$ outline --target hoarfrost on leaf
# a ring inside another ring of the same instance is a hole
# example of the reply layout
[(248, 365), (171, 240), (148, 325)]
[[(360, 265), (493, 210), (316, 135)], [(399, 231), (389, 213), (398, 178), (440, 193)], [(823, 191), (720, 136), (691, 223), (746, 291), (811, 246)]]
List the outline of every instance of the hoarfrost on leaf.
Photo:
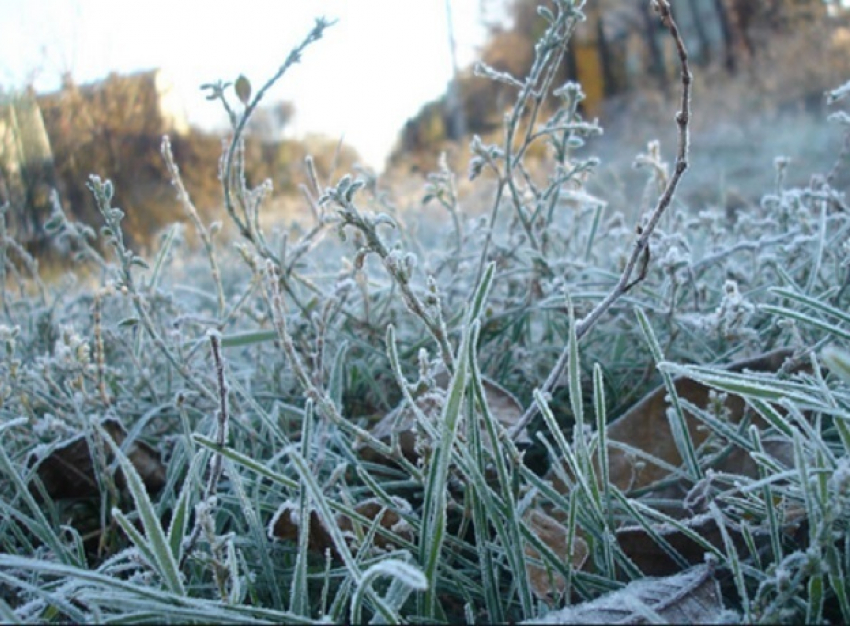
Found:
[(715, 578), (713, 564), (704, 564), (667, 578), (648, 578), (634, 581), (621, 590), (607, 594), (593, 601), (552, 612), (537, 619), (522, 622), (526, 624), (566, 624), (643, 623), (675, 623), (708, 624), (719, 623), (721, 615), (728, 619), (729, 615), (723, 607), (719, 586)]
[(832, 104), (845, 98), (850, 92), (850, 80), (839, 87), (831, 91), (827, 92), (827, 104)]

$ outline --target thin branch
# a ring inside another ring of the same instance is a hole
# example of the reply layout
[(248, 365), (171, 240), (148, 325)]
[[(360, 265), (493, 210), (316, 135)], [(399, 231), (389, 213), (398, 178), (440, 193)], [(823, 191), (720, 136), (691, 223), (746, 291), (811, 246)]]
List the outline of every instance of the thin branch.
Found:
[(308, 46), (321, 38), (325, 29), (334, 23), (321, 18), (316, 20), (314, 27), (301, 43), (289, 53), (288, 57), (278, 70), (259, 90), (245, 109), (234, 130), (234, 134), (227, 152), (222, 180), (225, 205), (226, 210), (244, 237), (255, 244), (255, 238), (248, 223), (243, 223), (236, 213), (231, 192), (231, 179), (234, 162), (234, 157), (248, 121), (256, 108), (267, 92), (290, 68), (301, 60), (302, 53)]
[[(224, 362), (221, 350), (221, 337), (219, 331), (209, 331), (208, 336), (215, 365), (218, 394), (219, 408), (217, 415), (217, 424), (216, 439), (217, 449), (214, 453), (202, 503), (207, 504), (215, 497), (220, 479), (223, 471), (223, 457), (222, 452), (227, 442), (229, 423), (228, 405), (227, 401), (228, 389), (225, 375)], [(193, 531), (186, 544), (180, 563), (181, 569), (194, 549), (203, 529), (201, 521), (197, 520)]]
[[(633, 287), (645, 278), (649, 260), (649, 241), (658, 223), (671, 202), (681, 179), (688, 166), (689, 130), (692, 76), (689, 67), (688, 54), (677, 25), (673, 18), (668, 0), (654, 0), (653, 6), (674, 40), (681, 66), (681, 81), (682, 85), (681, 108), (676, 117), (678, 132), (678, 148), (675, 169), (646, 224), (638, 227), (638, 237), (634, 244), (632, 252), (618, 282), (605, 298), (597, 304), (589, 314), (576, 324), (576, 341), (587, 334), (612, 305)], [(570, 349), (569, 344), (563, 350), (559, 358), (540, 390), (544, 395), (552, 392), (557, 386), (567, 367)], [(510, 435), (515, 439), (540, 411), (536, 398), (518, 422), (512, 428)], [(637, 269), (637, 276), (633, 277)]]

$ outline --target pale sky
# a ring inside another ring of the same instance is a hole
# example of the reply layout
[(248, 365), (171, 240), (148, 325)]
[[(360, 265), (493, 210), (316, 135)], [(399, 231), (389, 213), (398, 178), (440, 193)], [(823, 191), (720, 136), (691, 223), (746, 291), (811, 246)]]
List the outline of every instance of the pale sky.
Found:
[[(308, 33), (318, 15), (339, 20), (327, 30), (324, 38), (307, 49), (301, 62), (269, 94), (267, 101), (288, 100), (295, 104), (296, 116), (289, 137), (317, 131), (355, 147), (368, 164), (380, 170), (405, 120), (415, 115), (421, 105), (442, 95), (451, 74), (445, 0), (0, 0), (0, 86), (17, 89), (33, 79), (37, 90), (55, 90), (62, 72), (70, 70), (78, 83), (100, 79), (110, 71), (125, 72), (162, 67), (183, 98), (190, 123), (207, 127), (226, 124), (219, 104), (207, 102), (198, 87), (201, 83), (233, 79), (243, 72), (257, 89), (281, 65), (290, 49)], [(460, 65), (471, 64), (484, 37), (479, 15), (479, 0), (451, 0)]]

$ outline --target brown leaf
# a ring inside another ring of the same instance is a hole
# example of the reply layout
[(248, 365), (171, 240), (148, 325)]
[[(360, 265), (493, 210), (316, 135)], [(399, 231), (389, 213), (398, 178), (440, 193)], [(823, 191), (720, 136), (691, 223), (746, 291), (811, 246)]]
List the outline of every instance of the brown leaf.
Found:
[[(585, 541), (580, 537), (574, 535), (572, 549), (568, 552), (568, 529), (556, 519), (537, 509), (531, 509), (524, 515), (524, 519), (536, 536), (570, 567), (577, 569), (582, 568), (588, 556), (588, 547)], [(526, 561), (526, 571), (534, 593), (539, 598), (545, 601), (553, 600), (553, 595), (563, 595), (566, 589), (566, 581), (562, 575), (532, 562), (540, 560), (541, 556), (538, 550), (530, 544), (526, 544), (524, 550), (525, 554), (530, 560)]]
[[(654, 498), (682, 503), (678, 506), (655, 507), (676, 518), (716, 547), (723, 549), (722, 537), (714, 519), (704, 514), (706, 502), (699, 498), (690, 482), (674, 479), (661, 463), (654, 463), (649, 456), (674, 467), (682, 465), (682, 460), (672, 434), (667, 416), (668, 406), (666, 387), (662, 385), (648, 394), (620, 418), (608, 425), (607, 435), (609, 442), (621, 442), (647, 453), (646, 459), (613, 446), (609, 446), (609, 482), (624, 492), (641, 490)], [(621, 548), (644, 573), (650, 575), (665, 575), (680, 571), (681, 567), (668, 552), (654, 541), (646, 529), (637, 526), (619, 529), (616, 535)], [(703, 562), (705, 548), (677, 529), (658, 524), (653, 528), (689, 565)], [(758, 466), (747, 451), (734, 446), (711, 466), (716, 472), (758, 478)], [(735, 372), (750, 371), (770, 372), (778, 370), (791, 354), (792, 350), (778, 350), (753, 359), (732, 364), (726, 370)], [(678, 396), (698, 407), (706, 408), (710, 401), (710, 388), (689, 378), (681, 377), (673, 380)], [(751, 411), (741, 397), (729, 394), (724, 399), (725, 410), (730, 424), (739, 424), (746, 416), (759, 428), (765, 425), (762, 419)], [(781, 463), (793, 468), (793, 448), (788, 440), (767, 438), (763, 442), (765, 452)], [(686, 425), (695, 446), (702, 445), (712, 433), (685, 410)], [(785, 532), (793, 532), (801, 522), (799, 512), (787, 511)], [(571, 487), (563, 482), (553, 469), (547, 477), (561, 494), (567, 494)], [(741, 536), (730, 529), (730, 534), (734, 543), (742, 541)], [(553, 515), (563, 520), (564, 512), (553, 511)], [(563, 467), (569, 477), (568, 467)]]
[(136, 441), (131, 444), (130, 448), (127, 452), (127, 456), (134, 467), (139, 474), (150, 493), (157, 493), (165, 486), (167, 473), (166, 466), (162, 463), (160, 455), (154, 448), (142, 441)]
[[(372, 522), (377, 520), (380, 526), (405, 541), (410, 542), (413, 538), (412, 531), (397, 511), (387, 507), (376, 499), (367, 499), (354, 507), (354, 511)], [(270, 537), (282, 540), (297, 542), (300, 525), (298, 504), (287, 500), (279, 507), (270, 525)], [(339, 552), (330, 534), (317, 512), (313, 510), (310, 514), (308, 534), (308, 550), (317, 554), (323, 554), (327, 549), (331, 549), (334, 555), (339, 558)], [(346, 539), (347, 545), (355, 555), (360, 548), (359, 541), (369, 529), (346, 515), (339, 513), (336, 517), (336, 522)], [(401, 542), (396, 542), (380, 533), (374, 535), (374, 546), (384, 550), (391, 550), (401, 546)]]
[[(644, 527), (635, 525), (617, 529), (616, 534), (618, 543), (625, 554), (647, 575), (669, 575), (680, 571), (681, 567), (665, 548), (660, 545)], [(706, 549), (677, 528), (664, 524), (656, 523), (651, 525), (651, 529), (688, 564), (695, 565), (704, 562)], [(688, 519), (681, 519), (680, 523), (723, 552), (727, 551), (715, 517), (706, 512), (694, 515)], [(774, 503), (779, 513), (780, 531), (793, 541), (806, 521), (806, 511), (796, 503), (778, 500)], [(726, 524), (726, 532), (739, 553), (749, 550), (739, 526), (735, 524)], [(756, 548), (761, 549), (769, 545), (770, 539), (767, 529), (758, 527), (750, 527)]]
[[(682, 569), (678, 562), (662, 546), (655, 542), (651, 536), (642, 526), (629, 526), (619, 529), (616, 533), (617, 540), (622, 550), (646, 576), (660, 576), (674, 574)], [(690, 565), (697, 565), (704, 562), (706, 549), (687, 535), (675, 528), (658, 524), (653, 526), (653, 530), (680, 556)], [(714, 518), (710, 516), (699, 517), (681, 522), (686, 526), (714, 546), (723, 550), (724, 545), (721, 533)], [(729, 532), (737, 549), (745, 548), (741, 535)]]
[[(300, 524), (298, 504), (288, 500), (280, 506), (272, 519), (269, 535), (273, 538), (297, 543)], [(308, 550), (318, 554), (324, 554), (325, 550), (329, 548), (338, 556), (333, 540), (317, 512), (312, 510), (309, 516), (308, 543)]]
[[(417, 449), (417, 444), (423, 436), (418, 431), (418, 427), (414, 409), (405, 402), (389, 413), (372, 427), (371, 434), (377, 439), (389, 445), (395, 435), (398, 439), (398, 448), (401, 453), (408, 461), (415, 462), (421, 454), (421, 449)], [(420, 395), (416, 400), (416, 407), (430, 420), (436, 424), (445, 400), (445, 390), (433, 390)], [(362, 445), (361, 452), (363, 457), (369, 461), (384, 462), (389, 461), (378, 457), (376, 452), (370, 448)]]
[[(679, 466), (682, 462), (667, 416), (668, 404), (666, 387), (662, 385), (648, 394), (624, 414), (606, 427), (609, 442), (621, 442), (645, 452), (652, 457), (673, 466)], [(612, 445), (609, 449), (609, 479), (611, 484), (626, 492), (645, 488), (670, 476), (664, 466), (647, 458), (639, 458)], [(779, 370), (786, 358), (792, 355), (792, 350), (782, 349), (748, 360), (732, 364), (726, 369), (733, 372), (752, 371), (767, 372)], [(691, 379), (680, 377), (673, 380), (678, 397), (704, 409), (709, 403), (710, 388)], [(749, 455), (741, 451), (731, 455), (716, 468), (726, 472), (755, 476), (755, 465), (749, 460)], [(747, 405), (741, 397), (728, 393), (723, 401), (731, 424), (739, 424), (747, 413)], [(687, 427), (695, 447), (705, 442), (712, 433), (685, 410)], [(549, 476), (558, 492), (565, 493), (569, 490), (553, 471)], [(788, 458), (789, 450), (780, 450), (780, 445), (773, 450), (783, 458)], [(761, 427), (765, 424), (758, 415), (752, 415), (753, 423)], [(677, 495), (668, 488), (664, 495), (671, 496)]]
[(720, 590), (711, 565), (700, 565), (676, 575), (664, 578), (644, 579), (634, 581), (624, 588), (607, 594), (593, 601), (563, 609), (524, 623), (529, 624), (645, 624), (649, 623), (682, 624), (720, 624), (724, 610)]
[[(413, 540), (412, 528), (407, 524), (398, 511), (388, 507), (376, 499), (368, 499), (354, 507), (356, 512), (371, 521), (378, 520), (379, 525), (384, 529), (397, 536), (401, 540), (408, 542)], [(337, 523), (340, 528), (350, 539), (349, 543), (356, 554), (358, 546), (352, 544), (355, 539), (363, 536), (369, 529), (345, 515), (337, 515)], [(374, 538), (374, 546), (388, 551), (402, 547), (400, 543), (393, 540), (380, 533), (375, 533)]]
[[(371, 435), (389, 445), (394, 435), (398, 437), (400, 451), (407, 460), (414, 462), (431, 446), (418, 426), (414, 410), (406, 401), (372, 426)], [(486, 378), (482, 378), (482, 386), (489, 411), (505, 429), (509, 429), (523, 416), (523, 408), (515, 396), (498, 384)], [(437, 423), (446, 399), (449, 377), (444, 371), (435, 377), (436, 388), (427, 391), (415, 399), (417, 408), (433, 423)], [(381, 461), (374, 452), (364, 446), (362, 452), (369, 461)], [(487, 433), (483, 432), (482, 443), (487, 449), (492, 451), (492, 444)], [(529, 441), (527, 433), (524, 429), (516, 440), (521, 444)]]
[[(92, 457), (93, 452), (84, 436), (80, 435), (69, 440), (57, 447), (44, 459), (31, 458), (30, 464), (38, 464), (37, 473), (49, 496), (54, 500), (96, 497), (100, 493)], [(157, 451), (142, 441), (134, 440), (126, 448), (125, 453), (142, 479), (149, 493), (156, 493), (162, 489), (166, 481), (166, 470)], [(124, 445), (127, 433), (117, 418), (103, 420), (102, 427), (118, 445)], [(119, 469), (116, 478), (116, 484), (122, 489), (125, 483)], [(105, 451), (107, 464), (111, 462), (112, 454), (107, 446)]]

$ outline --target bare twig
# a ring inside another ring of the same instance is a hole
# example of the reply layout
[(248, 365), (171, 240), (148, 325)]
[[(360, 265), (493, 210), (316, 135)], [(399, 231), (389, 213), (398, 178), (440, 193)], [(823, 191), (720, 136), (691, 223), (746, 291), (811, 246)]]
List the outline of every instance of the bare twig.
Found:
[[(216, 494), (218, 485), (223, 471), (223, 458), (222, 451), (227, 441), (229, 426), (229, 421), (227, 397), (228, 392), (225, 374), (223, 357), (221, 353), (221, 337), (217, 331), (210, 331), (208, 337), (210, 341), (212, 354), (216, 369), (216, 378), (218, 390), (219, 404), (216, 438), (217, 449), (212, 460), (210, 472), (201, 505), (207, 505)], [(186, 544), (180, 563), (181, 569), (195, 547), (203, 528), (201, 520), (197, 520), (192, 533)]]
[[(529, 145), (539, 136), (534, 131), (543, 102), (555, 77), (570, 35), (579, 21), (580, 13), (559, 3), (557, 17), (552, 20), (535, 51), (535, 59), (527, 77), (523, 83), (510, 78), (507, 82), (520, 88), (511, 114), (504, 120), (505, 133), (504, 142), (500, 152), (503, 162), (501, 167), (495, 163), (495, 153), (486, 158), (486, 163), (494, 172), (498, 179), (493, 206), (479, 260), (478, 268), (473, 284), (478, 284), (483, 274), (497, 218), (503, 198), (509, 199), (513, 205), (518, 220), (528, 240), (528, 244), (533, 250), (540, 252), (541, 247), (533, 228), (533, 216), (528, 214), (523, 206), (522, 193), (515, 179), (523, 158)], [(475, 72), (505, 83), (497, 71), (480, 64)], [(519, 129), (526, 114), (528, 118), (523, 137)], [(521, 146), (514, 152), (516, 139), (521, 136)]]
[[(675, 169), (646, 224), (637, 226), (638, 237), (618, 282), (605, 298), (596, 305), (593, 310), (576, 324), (576, 340), (580, 341), (618, 299), (645, 278), (649, 261), (649, 241), (665, 210), (669, 207), (680, 180), (688, 166), (689, 130), (692, 76), (689, 67), (688, 54), (677, 25), (673, 18), (668, 0), (653, 0), (652, 4), (674, 40), (681, 66), (682, 93), (680, 110), (676, 116), (678, 131), (678, 148)], [(568, 364), (570, 346), (565, 346), (558, 360), (540, 389), (543, 394), (551, 393), (557, 386)], [(521, 418), (512, 428), (511, 435), (515, 439), (536, 415), (539, 410), (538, 402), (534, 400)]]
[[(428, 293), (424, 301), (414, 291), (411, 284), (414, 257), (410, 255), (401, 256), (387, 248), (377, 231), (377, 225), (390, 219), (386, 216), (373, 218), (361, 214), (351, 200), (352, 195), (363, 186), (362, 181), (351, 182), (346, 177), (334, 188), (328, 188), (319, 205), (332, 201), (340, 207), (338, 213), (342, 224), (351, 226), (361, 233), (365, 240), (365, 245), (361, 247), (355, 265), (362, 264), (366, 254), (372, 252), (379, 256), (385, 268), (398, 286), (404, 302), (408, 309), (425, 324), (426, 328), (438, 345), (443, 362), (449, 372), (454, 372), (455, 365), (453, 354), (441, 308), (439, 292), (434, 281), (429, 280)], [(433, 312), (429, 313), (429, 307)]]
[(204, 246), (210, 265), (212, 276), (216, 289), (219, 318), (225, 314), (225, 303), (224, 290), (218, 265), (214, 252), (214, 248), (210, 231), (203, 222), (186, 189), (173, 155), (169, 136), (163, 136), (161, 144), (161, 151), (174, 186), (177, 191), (179, 200), (190, 217), (195, 227), (196, 231)]
[(314, 27), (301, 43), (291, 51), (287, 58), (277, 71), (258, 91), (246, 108), (236, 124), (229, 148), (226, 154), (224, 170), (222, 180), (225, 204), (225, 208), (243, 236), (252, 243), (256, 243), (256, 238), (247, 221), (243, 223), (236, 213), (231, 192), (231, 180), (235, 155), (247, 123), (254, 111), (269, 89), (294, 65), (300, 61), (304, 50), (310, 45), (322, 37), (326, 28), (333, 23), (321, 18), (316, 21)]
[[(299, 62), (305, 49), (323, 37), (325, 30), (336, 22), (318, 18), (313, 28), (299, 45), (292, 49), (284, 62), (273, 76), (269, 78), (248, 102), (241, 116), (237, 116), (224, 97), (224, 84), (210, 85), (203, 86), (214, 90), (211, 98), (220, 100), (229, 114), (234, 129), (234, 133), (223, 159), (221, 176), (225, 207), (229, 216), (238, 229), (240, 234), (250, 243), (262, 258), (271, 260), (282, 268), (284, 260), (279, 258), (267, 245), (263, 234), (258, 225), (256, 205), (253, 212), (255, 219), (251, 219), (246, 196), (251, 196), (246, 192), (244, 180), (244, 164), (243, 137), (248, 121), (270, 88), (281, 79), (290, 68)], [(299, 309), (306, 313), (306, 308), (291, 284), (291, 279), (288, 272), (280, 274), (284, 289)], [(244, 219), (237, 214), (232, 189), (234, 182), (237, 183), (236, 198), (241, 206)], [(263, 199), (259, 196), (254, 199), (258, 201)]]

